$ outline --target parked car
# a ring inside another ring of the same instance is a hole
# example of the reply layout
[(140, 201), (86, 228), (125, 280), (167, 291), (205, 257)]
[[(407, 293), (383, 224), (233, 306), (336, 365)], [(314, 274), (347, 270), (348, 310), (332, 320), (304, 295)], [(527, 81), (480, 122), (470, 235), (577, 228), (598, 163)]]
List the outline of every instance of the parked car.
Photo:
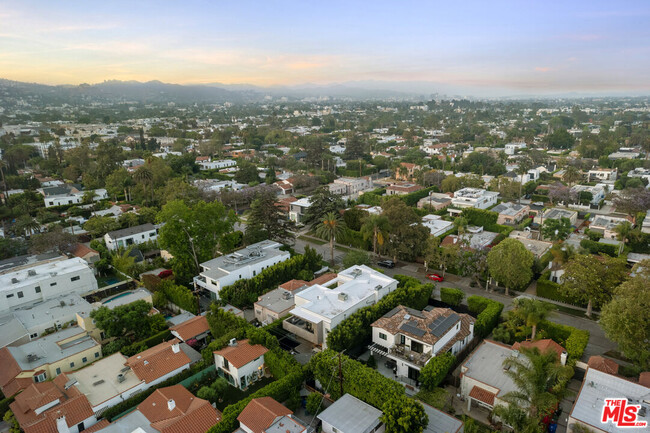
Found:
[(169, 277), (173, 275), (173, 271), (171, 270), (162, 270), (158, 275), (159, 278), (164, 278)]
[(433, 281), (437, 282), (441, 282), (445, 279), (443, 277), (437, 274), (433, 273), (429, 274), (427, 274), (426, 277), (427, 278)]
[(377, 264), (382, 267), (389, 268), (394, 268), (395, 266), (395, 262), (391, 260), (382, 260), (384, 261), (379, 261)]

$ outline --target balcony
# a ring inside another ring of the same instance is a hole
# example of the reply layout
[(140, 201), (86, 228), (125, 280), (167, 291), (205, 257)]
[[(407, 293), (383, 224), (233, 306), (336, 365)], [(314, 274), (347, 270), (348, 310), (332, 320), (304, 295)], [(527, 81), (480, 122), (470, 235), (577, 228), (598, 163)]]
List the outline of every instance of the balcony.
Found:
[(207, 290), (211, 290), (210, 289), (206, 281), (206, 278), (200, 275), (193, 278), (194, 285), (205, 289)]
[(389, 349), (389, 354), (404, 360), (418, 366), (423, 367), (428, 361), (431, 357), (431, 353), (421, 353), (410, 350), (408, 347), (402, 344), (397, 344)]
[(320, 344), (319, 337), (316, 327), (314, 324), (301, 318), (296, 316), (292, 316), (283, 322), (283, 328), (288, 331), (314, 344)]

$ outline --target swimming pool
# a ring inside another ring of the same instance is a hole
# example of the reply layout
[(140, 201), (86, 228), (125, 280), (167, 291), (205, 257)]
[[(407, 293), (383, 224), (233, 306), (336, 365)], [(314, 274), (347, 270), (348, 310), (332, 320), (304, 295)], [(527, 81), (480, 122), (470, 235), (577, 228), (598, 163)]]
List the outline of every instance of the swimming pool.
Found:
[(130, 292), (125, 292), (117, 295), (103, 302), (102, 303), (102, 304), (106, 304), (114, 300), (122, 297), (127, 296), (133, 293), (133, 292), (128, 291)]

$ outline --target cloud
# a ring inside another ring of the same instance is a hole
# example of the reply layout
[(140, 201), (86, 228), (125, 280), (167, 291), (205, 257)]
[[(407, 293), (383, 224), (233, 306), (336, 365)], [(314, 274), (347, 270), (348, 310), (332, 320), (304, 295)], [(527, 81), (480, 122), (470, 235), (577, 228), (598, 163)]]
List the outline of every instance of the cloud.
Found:
[(538, 67), (540, 66), (534, 68), (534, 70), (538, 72), (547, 72), (552, 71), (552, 68), (548, 67)]

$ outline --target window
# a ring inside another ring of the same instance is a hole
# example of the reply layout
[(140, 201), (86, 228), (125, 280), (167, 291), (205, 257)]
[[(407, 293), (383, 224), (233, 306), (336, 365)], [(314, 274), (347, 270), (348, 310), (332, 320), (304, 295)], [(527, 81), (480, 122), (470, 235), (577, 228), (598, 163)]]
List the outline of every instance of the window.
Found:
[(254, 269), (253, 271), (253, 276), (257, 275), (256, 274), (256, 272)]
[(379, 334), (379, 338), (383, 340), (387, 340), (387, 335), (385, 334), (380, 332)]
[(75, 363), (74, 362), (70, 362), (70, 366), (72, 369), (75, 365)]
[(57, 285), (57, 282), (52, 282), (54, 283), (50, 283), (51, 288), (52, 287)]
[(34, 376), (34, 380), (37, 384), (38, 383), (42, 382), (46, 380), (47, 376), (45, 372), (42, 373), (36, 376)]
[(140, 236), (142, 237), (140, 238), (145, 239), (145, 235), (144, 234)]
[(58, 366), (56, 369), (56, 373), (57, 375), (61, 374), (61, 370)]
[(83, 357), (82, 360), (83, 363), (86, 363), (88, 361), (87, 358), (88, 357)]
[(38, 333), (34, 333), (30, 335), (30, 339), (34, 339), (38, 337)]
[(14, 297), (14, 294), (7, 294), (6, 297), (8, 299)]
[(149, 237), (153, 237), (157, 234), (155, 233), (151, 233), (150, 232)]
[(76, 281), (80, 280), (80, 276), (75, 276), (71, 278), (71, 281)]
[(405, 344), (406, 340), (404, 335), (400, 335), (400, 344)]
[(82, 422), (77, 425), (78, 432), (81, 432), (85, 430), (85, 427), (84, 422)]
[(22, 291), (18, 291), (17, 294), (18, 298), (23, 298), (24, 296), (24, 295)]
[(229, 364), (228, 360), (224, 358), (223, 361), (223, 368), (227, 370), (229, 370)]
[(94, 356), (95, 354), (95, 358), (99, 358), (99, 352), (95, 352)]
[(35, 289), (35, 293), (41, 293), (41, 288), (40, 286), (36, 286)]

